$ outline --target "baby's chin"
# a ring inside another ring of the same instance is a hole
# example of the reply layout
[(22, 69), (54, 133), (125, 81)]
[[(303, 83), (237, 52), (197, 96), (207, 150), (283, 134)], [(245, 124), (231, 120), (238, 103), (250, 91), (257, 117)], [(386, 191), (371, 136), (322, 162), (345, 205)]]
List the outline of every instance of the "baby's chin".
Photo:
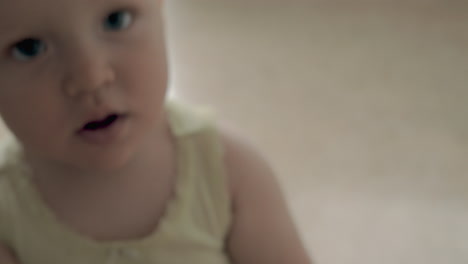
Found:
[(109, 153), (98, 155), (90, 156), (86, 158), (81, 157), (79, 160), (74, 160), (72, 165), (79, 171), (88, 172), (94, 174), (100, 174), (104, 175), (109, 174), (116, 174), (122, 171), (131, 166), (133, 160), (133, 156), (131, 152), (119, 151), (121, 152)]

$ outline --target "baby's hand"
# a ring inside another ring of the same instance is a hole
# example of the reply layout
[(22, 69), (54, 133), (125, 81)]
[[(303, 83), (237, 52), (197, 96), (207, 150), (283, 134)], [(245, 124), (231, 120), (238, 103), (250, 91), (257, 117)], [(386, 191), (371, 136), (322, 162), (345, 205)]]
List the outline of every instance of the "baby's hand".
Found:
[(19, 264), (19, 263), (11, 250), (3, 245), (4, 244), (0, 244), (0, 263), (3, 264)]

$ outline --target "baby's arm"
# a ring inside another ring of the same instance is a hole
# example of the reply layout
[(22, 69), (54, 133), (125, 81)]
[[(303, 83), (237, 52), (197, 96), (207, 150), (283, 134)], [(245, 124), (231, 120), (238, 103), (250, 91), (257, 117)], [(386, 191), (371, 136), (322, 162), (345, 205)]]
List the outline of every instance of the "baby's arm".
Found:
[(234, 216), (232, 229), (228, 241), (227, 250), (234, 264), (257, 264), (261, 263), (278, 264), (310, 264), (311, 260), (306, 252), (289, 213), (283, 196), (271, 169), (263, 158), (246, 143), (229, 133), (223, 135), (226, 153), (225, 161), (232, 191)]
[(6, 247), (0, 243), (0, 263), (3, 264), (19, 264), (19, 263), (14, 256), (11, 251)]

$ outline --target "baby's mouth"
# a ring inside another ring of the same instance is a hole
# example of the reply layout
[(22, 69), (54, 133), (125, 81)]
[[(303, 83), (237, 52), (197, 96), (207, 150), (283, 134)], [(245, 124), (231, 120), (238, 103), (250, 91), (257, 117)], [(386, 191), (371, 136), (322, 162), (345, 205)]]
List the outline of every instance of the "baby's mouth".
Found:
[(92, 121), (87, 123), (83, 126), (82, 131), (95, 131), (103, 129), (105, 129), (111, 126), (119, 119), (123, 117), (122, 115), (116, 114), (109, 114), (106, 118), (99, 120)]
[(83, 124), (77, 133), (78, 137), (88, 143), (97, 146), (106, 146), (121, 142), (125, 139), (130, 128), (129, 118), (129, 114), (123, 114), (114, 112), (110, 112), (106, 115), (96, 115), (89, 120), (89, 122)]

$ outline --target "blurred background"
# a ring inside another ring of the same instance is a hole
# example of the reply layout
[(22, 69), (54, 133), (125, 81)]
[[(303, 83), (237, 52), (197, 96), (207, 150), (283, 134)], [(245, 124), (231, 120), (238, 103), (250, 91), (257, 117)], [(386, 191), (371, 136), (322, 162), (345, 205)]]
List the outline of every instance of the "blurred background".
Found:
[(468, 2), (439, 0), (376, 1), (260, 0), (168, 0), (167, 12), (172, 64), (172, 94), (186, 101), (209, 105), (251, 139), (270, 161), (277, 172), (302, 235), (312, 256), (318, 264), (405, 264), (468, 264)]

